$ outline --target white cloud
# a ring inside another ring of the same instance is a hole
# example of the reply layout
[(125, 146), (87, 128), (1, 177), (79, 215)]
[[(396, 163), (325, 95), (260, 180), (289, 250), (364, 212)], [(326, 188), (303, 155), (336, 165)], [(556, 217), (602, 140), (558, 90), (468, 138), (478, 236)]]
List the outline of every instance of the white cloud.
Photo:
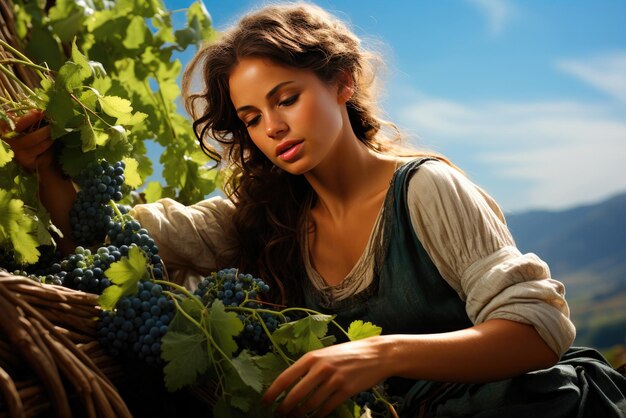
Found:
[(617, 98), (622, 101), (626, 102), (626, 51), (618, 51), (620, 52), (609, 53), (583, 60), (561, 60), (557, 61), (557, 67), (562, 70), (603, 91), (609, 95)]
[[(496, 197), (507, 211), (534, 208), (561, 208), (596, 201), (626, 190), (626, 117), (617, 118), (613, 108), (579, 102), (498, 102), (494, 101), (465, 103), (430, 97), (417, 94), (411, 105), (405, 107), (400, 116), (400, 124), (418, 133), (424, 146), (435, 144), (437, 149), (446, 154), (462, 148), (461, 158), (466, 161), (454, 160), (460, 165), (481, 165), (481, 172), (472, 169), (471, 177), (483, 176), (481, 184), (489, 191), (497, 190)], [(519, 190), (513, 190), (507, 184), (521, 185)]]
[(497, 35), (501, 33), (505, 27), (507, 23), (511, 20), (515, 13), (515, 10), (512, 4), (507, 0), (469, 0), (469, 2), (479, 8), (486, 16), (489, 26), (490, 31), (493, 35)]

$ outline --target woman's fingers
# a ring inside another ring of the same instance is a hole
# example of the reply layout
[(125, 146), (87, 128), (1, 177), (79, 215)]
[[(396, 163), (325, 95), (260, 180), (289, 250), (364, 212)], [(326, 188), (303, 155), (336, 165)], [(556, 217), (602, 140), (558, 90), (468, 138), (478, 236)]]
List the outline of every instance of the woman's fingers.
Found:
[(313, 411), (316, 411), (320, 412), (332, 396), (334, 391), (333, 388), (328, 385), (323, 384), (314, 389), (314, 390), (307, 399), (292, 411), (292, 415), (297, 417), (304, 416)]
[(326, 417), (328, 415), (338, 407), (345, 401), (346, 397), (345, 395), (338, 392), (335, 392), (326, 400), (324, 402), (315, 413), (313, 416), (316, 418)]
[(22, 132), (34, 125), (42, 120), (44, 116), (44, 112), (39, 110), (32, 110), (20, 117), (15, 120), (15, 124), (16, 126), (15, 130), (18, 132)]
[(37, 169), (37, 161), (40, 156), (48, 151), (52, 146), (54, 141), (50, 138), (51, 129), (49, 125), (15, 138), (5, 140), (10, 146), (14, 153), (14, 157), (17, 162), (26, 169), (31, 171)]
[(39, 149), (43, 146), (43, 151), (52, 145), (53, 141), (50, 136), (51, 134), (51, 128), (49, 124), (32, 132), (22, 135), (18, 137), (5, 140), (10, 145), (14, 152), (24, 151), (29, 152), (32, 150)]
[(296, 408), (303, 400), (307, 400), (303, 403), (312, 406), (303, 407), (305, 411), (309, 411), (319, 403), (316, 399), (321, 398), (320, 402), (331, 393), (324, 384), (325, 380), (329, 377), (319, 373), (315, 373), (310, 370), (293, 386), (281, 403), (277, 410), (280, 415), (286, 415)]

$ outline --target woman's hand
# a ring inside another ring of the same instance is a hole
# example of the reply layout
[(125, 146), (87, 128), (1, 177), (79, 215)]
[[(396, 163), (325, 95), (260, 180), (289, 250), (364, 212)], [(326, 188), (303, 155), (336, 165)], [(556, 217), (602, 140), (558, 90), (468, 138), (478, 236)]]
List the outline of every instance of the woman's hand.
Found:
[[(44, 112), (34, 110), (15, 120), (15, 132), (22, 133), (14, 137), (3, 137), (3, 140), (9, 144), (14, 154), (15, 160), (26, 170), (32, 172), (40, 168), (47, 168), (52, 165), (53, 159), (51, 148), (53, 141), (50, 136), (50, 125), (37, 128), (44, 116)], [(0, 128), (1, 132), (6, 133), (10, 130), (3, 124)]]
[(324, 417), (329, 414), (351, 396), (374, 386), (387, 377), (385, 373), (386, 368), (384, 360), (388, 345), (380, 336), (366, 339), (334, 345), (307, 353), (280, 375), (267, 390), (263, 398), (264, 403), (271, 404), (281, 393), (286, 392), (286, 396), (281, 402), (277, 410), (279, 415)]
[[(61, 231), (63, 236), (58, 238), (57, 243), (59, 249), (64, 253), (71, 253), (75, 247), (71, 239), (70, 211), (76, 196), (76, 191), (72, 182), (62, 171), (60, 167), (55, 161), (52, 145), (54, 141), (50, 138), (50, 126), (37, 127), (41, 122), (44, 116), (42, 111), (32, 111), (15, 120), (15, 131), (22, 134), (7, 138), (5, 134), (2, 139), (9, 144), (14, 153), (15, 160), (27, 171), (38, 171), (39, 188), (38, 192), (40, 201), (50, 214), (51, 220)], [(0, 132), (5, 133), (10, 131), (5, 124), (0, 127)]]

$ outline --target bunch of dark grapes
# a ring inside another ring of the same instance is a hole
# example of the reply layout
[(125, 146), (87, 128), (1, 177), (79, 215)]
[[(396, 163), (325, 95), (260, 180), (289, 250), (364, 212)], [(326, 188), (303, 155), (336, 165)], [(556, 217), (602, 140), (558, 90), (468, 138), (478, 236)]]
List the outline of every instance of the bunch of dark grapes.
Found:
[(124, 173), (125, 165), (123, 161), (119, 161), (111, 165), (105, 160), (98, 162), (93, 162), (79, 172), (78, 177), (74, 179), (80, 187), (70, 213), (70, 220), (72, 231), (72, 238), (77, 245), (90, 246), (102, 241), (100, 240), (105, 236), (107, 226), (111, 219), (112, 209), (107, 209), (109, 200), (118, 201), (123, 198), (122, 189), (125, 180)]
[(174, 302), (163, 293), (163, 287), (150, 281), (143, 281), (138, 284), (138, 292), (134, 295), (121, 298), (118, 302), (114, 311), (104, 311), (97, 326), (98, 338), (101, 344), (113, 355), (125, 354), (144, 361), (149, 364), (160, 364), (162, 361), (160, 357), (161, 349), (161, 338), (167, 332), (176, 310)]
[[(211, 306), (215, 300), (220, 300), (226, 308), (245, 307), (245, 308), (270, 310), (259, 302), (259, 294), (268, 293), (271, 288), (260, 279), (248, 274), (238, 273), (237, 269), (224, 269), (212, 274), (204, 279), (193, 293), (200, 298), (206, 306)], [(271, 350), (271, 343), (263, 326), (256, 316), (252, 313), (239, 310), (237, 314), (244, 325), (244, 329), (236, 339), (240, 351), (246, 349), (258, 354), (263, 354)], [(286, 322), (291, 319), (268, 312), (260, 312), (258, 314), (269, 332), (273, 332), (281, 322)]]
[(163, 266), (162, 261), (158, 253), (159, 249), (145, 228), (142, 228), (139, 222), (126, 213), (121, 216), (117, 216), (111, 219), (107, 225), (107, 236), (112, 245), (117, 246), (123, 253), (127, 253), (129, 246), (136, 245), (142, 249), (148, 258), (149, 262), (152, 266), (152, 273), (154, 278), (159, 279), (163, 277)]
[(47, 275), (49, 267), (50, 266), (61, 261), (63, 257), (62, 253), (55, 248), (54, 246), (50, 245), (43, 245), (38, 247), (40, 254), (38, 261), (34, 264), (28, 266), (24, 269), (32, 274), (39, 276), (43, 276)]
[(62, 270), (57, 274), (62, 276), (63, 284), (67, 287), (90, 293), (101, 294), (104, 289), (111, 285), (110, 280), (105, 276), (104, 272), (109, 268), (111, 264), (120, 260), (125, 254), (114, 246), (105, 246), (98, 248), (93, 254), (90, 250), (79, 246), (75, 250), (74, 254), (63, 260), (59, 265)]

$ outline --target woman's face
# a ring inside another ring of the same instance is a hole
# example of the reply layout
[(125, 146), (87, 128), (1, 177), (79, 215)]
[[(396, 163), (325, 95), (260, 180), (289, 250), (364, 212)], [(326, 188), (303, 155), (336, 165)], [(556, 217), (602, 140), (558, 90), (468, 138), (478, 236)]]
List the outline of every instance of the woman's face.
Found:
[(244, 58), (235, 67), (229, 77), (230, 96), (239, 117), (244, 123), (253, 142), (272, 163), (292, 174), (303, 174), (317, 166), (327, 156), (333, 145), (346, 129), (342, 111), (345, 107), (345, 100), (342, 100), (338, 85), (324, 83), (313, 72), (281, 66), (260, 58)]

